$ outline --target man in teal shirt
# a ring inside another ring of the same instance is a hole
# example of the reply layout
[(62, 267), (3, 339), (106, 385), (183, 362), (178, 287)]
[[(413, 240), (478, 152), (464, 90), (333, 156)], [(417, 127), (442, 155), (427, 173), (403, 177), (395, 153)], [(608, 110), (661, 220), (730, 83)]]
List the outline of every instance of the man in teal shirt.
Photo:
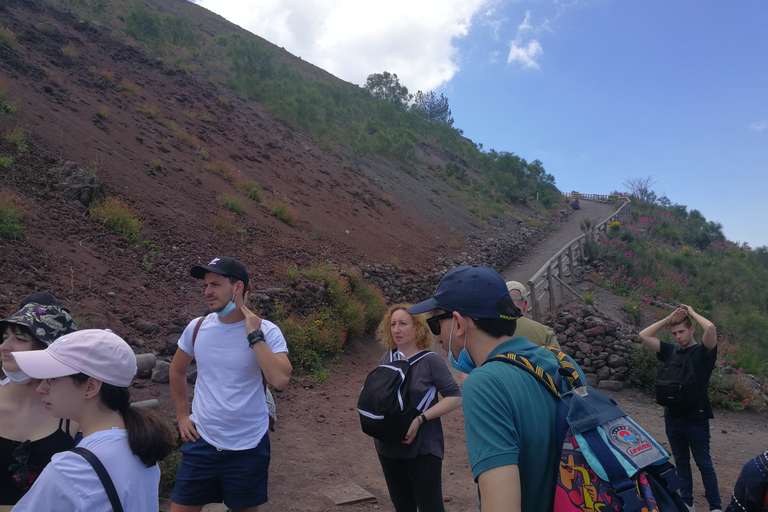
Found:
[(549, 512), (553, 508), (556, 477), (554, 461), (559, 448), (555, 431), (556, 399), (529, 373), (508, 364), (497, 362), (481, 366), (490, 357), (509, 352), (521, 355), (551, 374), (557, 372), (558, 364), (554, 355), (522, 337), (514, 338), (516, 319), (522, 315), (512, 301), (503, 278), (493, 269), (483, 266), (455, 267), (443, 277), (433, 297), (410, 308), (411, 315), (432, 311), (428, 323), (439, 344), (448, 352), (451, 363), (457, 370), (469, 374), (462, 389), (468, 454), (474, 477), (479, 487), (482, 512), (520, 511), (533, 512)]

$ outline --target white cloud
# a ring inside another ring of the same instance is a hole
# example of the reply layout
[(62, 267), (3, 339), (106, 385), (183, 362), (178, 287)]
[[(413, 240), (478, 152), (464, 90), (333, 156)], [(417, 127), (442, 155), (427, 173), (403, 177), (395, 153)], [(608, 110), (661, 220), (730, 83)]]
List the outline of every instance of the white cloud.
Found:
[(749, 128), (752, 130), (760, 132), (768, 128), (768, 121), (763, 120), (761, 121), (757, 121), (752, 123)]
[(196, 0), (198, 4), (345, 80), (362, 85), (369, 74), (387, 71), (398, 74), (401, 82), (413, 92), (417, 90), (432, 90), (451, 79), (458, 70), (458, 54), (453, 40), (467, 36), (473, 18), (484, 6), (494, 3), (494, 0), (391, 0), (387, 2), (369, 2), (356, 0)]
[(529, 31), (533, 29), (533, 27), (530, 23), (531, 12), (526, 10), (525, 18), (523, 22), (518, 26), (518, 38), (525, 32)]
[(528, 33), (544, 30), (551, 31), (547, 19), (540, 27), (535, 27), (531, 22), (531, 11), (526, 11), (524, 19), (517, 28), (518, 30), (516, 39), (510, 42), (510, 50), (507, 60), (509, 64), (516, 62), (520, 63), (524, 68), (541, 69), (536, 59), (543, 54), (543, 49), (540, 43), (535, 39), (530, 39), (526, 44), (522, 41)]
[(518, 46), (518, 41), (512, 41), (510, 44), (510, 50), (507, 61), (509, 63), (517, 62), (521, 63), (524, 67), (538, 69), (541, 67), (536, 60), (537, 57), (544, 53), (539, 42), (534, 39), (529, 42), (526, 46)]

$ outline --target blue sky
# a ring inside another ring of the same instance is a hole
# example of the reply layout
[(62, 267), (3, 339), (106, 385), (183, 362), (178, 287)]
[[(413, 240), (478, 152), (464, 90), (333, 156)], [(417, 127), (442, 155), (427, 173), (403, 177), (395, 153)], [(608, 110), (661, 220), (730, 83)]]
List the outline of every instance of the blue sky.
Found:
[(759, 0), (716, 1), (712, 0), (638, 1), (584, 0), (561, 1), (433, 0), (392, 0), (382, 3), (341, 0), (197, 0), (199, 4), (351, 83), (364, 84), (369, 73), (395, 72), (411, 92), (433, 90), (448, 96), (457, 128), (484, 148), (514, 153), (530, 161), (540, 159), (561, 190), (603, 194), (625, 189), (625, 179), (653, 176), (656, 193), (701, 211), (707, 219), (722, 222), (727, 238), (755, 246), (768, 245), (768, 1)]

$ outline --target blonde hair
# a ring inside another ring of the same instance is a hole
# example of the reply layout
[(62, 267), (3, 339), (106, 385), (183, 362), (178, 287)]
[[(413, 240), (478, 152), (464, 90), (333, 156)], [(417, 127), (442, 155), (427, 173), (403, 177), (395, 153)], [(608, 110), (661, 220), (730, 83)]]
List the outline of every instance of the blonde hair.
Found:
[(685, 326), (684, 327), (689, 329), (693, 325), (691, 320), (687, 312), (680, 310), (676, 310), (668, 317), (667, 326), (670, 328), (681, 324)]
[[(380, 323), (376, 334), (376, 338), (385, 349), (390, 350), (397, 348), (391, 333), (391, 322), (393, 314), (399, 310), (406, 310), (413, 305), (404, 303), (391, 306)], [(433, 344), (433, 338), (426, 321), (426, 317), (423, 313), (418, 315), (410, 315), (414, 323), (416, 343), (416, 349), (421, 350), (432, 348)]]

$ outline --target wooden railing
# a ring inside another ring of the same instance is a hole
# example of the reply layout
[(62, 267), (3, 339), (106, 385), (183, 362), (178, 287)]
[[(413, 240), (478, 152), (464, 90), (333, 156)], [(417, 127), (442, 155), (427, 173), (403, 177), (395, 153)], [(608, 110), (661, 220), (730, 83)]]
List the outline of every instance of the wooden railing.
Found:
[(627, 196), (617, 194), (611, 195), (589, 194), (583, 194), (576, 191), (571, 191), (573, 192), (567, 193), (561, 192), (561, 194), (570, 200), (578, 199), (582, 199), (587, 200), (598, 202), (611, 203), (617, 201)]
[[(544, 264), (527, 283), (533, 311), (533, 318), (540, 322), (545, 314), (542, 304), (548, 302), (548, 310), (555, 312), (557, 308), (557, 295), (559, 294), (560, 302), (564, 301), (565, 292), (573, 294), (580, 300), (585, 300), (573, 287), (575, 279), (575, 267), (586, 264), (586, 258), (584, 247), (586, 240), (586, 235), (582, 234), (566, 245)], [(624, 204), (614, 213), (592, 229), (592, 233), (596, 234), (607, 230), (610, 223), (618, 219), (629, 211), (630, 198), (622, 196), (602, 196), (591, 194), (578, 194), (578, 198), (595, 201), (592, 197), (608, 197), (623, 200)]]

